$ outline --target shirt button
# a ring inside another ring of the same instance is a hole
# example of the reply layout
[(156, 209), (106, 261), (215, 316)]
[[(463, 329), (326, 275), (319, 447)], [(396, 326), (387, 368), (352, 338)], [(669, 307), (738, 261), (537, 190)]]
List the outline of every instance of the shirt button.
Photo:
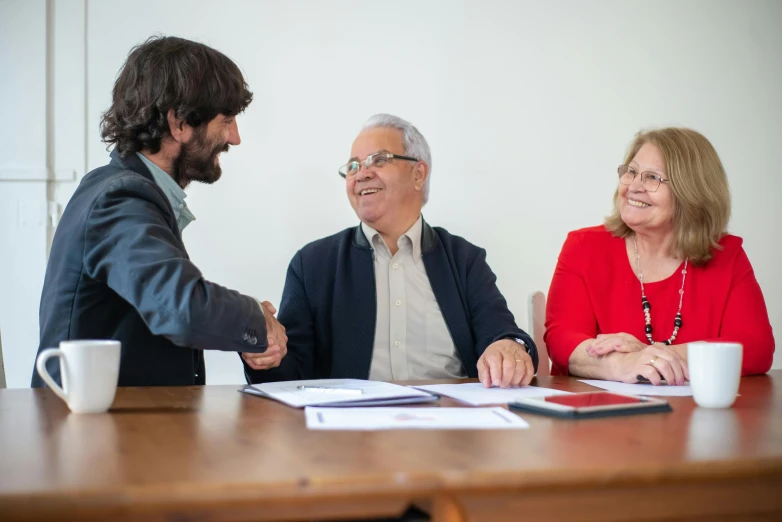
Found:
[(397, 346), (397, 347), (401, 345), (401, 342), (399, 341), (395, 341), (395, 346)]
[(182, 209), (183, 207), (184, 209), (184, 204), (182, 203), (178, 205), (178, 208)]
[(397, 269), (399, 265), (396, 263), (395, 263), (392, 265), (394, 269)]
[(398, 300), (395, 302), (396, 306), (400, 306), (401, 304), (401, 300)]

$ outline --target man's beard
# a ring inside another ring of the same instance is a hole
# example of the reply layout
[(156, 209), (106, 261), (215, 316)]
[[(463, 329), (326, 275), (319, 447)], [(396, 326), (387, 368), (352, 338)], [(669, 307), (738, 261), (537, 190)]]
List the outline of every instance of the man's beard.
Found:
[(209, 141), (206, 137), (206, 126), (196, 129), (192, 140), (182, 144), (179, 156), (175, 159), (173, 167), (175, 180), (183, 189), (192, 181), (211, 184), (217, 181), (221, 176), (222, 172), (219, 163), (215, 163), (215, 158), (219, 153), (228, 151), (230, 146), (226, 143), (216, 143)]

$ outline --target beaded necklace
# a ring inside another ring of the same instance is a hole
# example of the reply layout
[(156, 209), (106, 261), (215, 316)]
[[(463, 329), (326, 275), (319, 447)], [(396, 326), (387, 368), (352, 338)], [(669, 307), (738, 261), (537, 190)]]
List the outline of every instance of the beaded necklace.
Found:
[[(656, 344), (652, 336), (651, 313), (650, 314), (651, 306), (645, 294), (640, 258), (638, 251), (636, 236), (633, 234), (633, 243), (638, 272), (637, 276), (640, 282), (642, 295), (642, 303), (645, 319), (645, 333), (649, 344)], [(674, 320), (674, 328), (671, 336), (668, 340), (660, 342), (665, 345), (671, 345), (675, 339), (682, 324), (681, 312), (684, 290), (684, 285), (687, 272), (688, 258), (684, 261), (684, 267), (681, 272), (682, 274), (682, 284), (679, 293), (679, 301), (678, 310)]]

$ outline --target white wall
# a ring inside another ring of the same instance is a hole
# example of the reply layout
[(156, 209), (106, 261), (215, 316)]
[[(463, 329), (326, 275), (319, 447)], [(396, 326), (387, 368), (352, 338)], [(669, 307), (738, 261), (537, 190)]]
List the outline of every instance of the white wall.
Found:
[[(348, 156), (350, 145), (364, 119), (375, 112), (391, 112), (410, 120), (426, 135), (433, 149), (432, 197), (424, 212), (427, 219), (486, 248), (500, 286), (522, 326), (526, 325), (526, 294), (547, 287), (566, 231), (599, 223), (609, 210), (616, 179), (615, 169), (634, 133), (643, 126), (686, 125), (701, 131), (714, 143), (729, 173), (735, 213), (729, 230), (741, 236), (766, 297), (773, 327), (782, 332), (782, 276), (777, 268), (782, 210), (772, 200), (782, 188), (775, 149), (782, 140), (782, 3), (774, 1), (497, 1), (399, 1), (392, 4), (357, 0), (222, 2), (135, 1), (132, 10), (119, 2), (86, 2), (86, 143), (88, 168), (104, 165), (107, 155), (98, 135), (99, 114), (107, 108), (114, 77), (131, 47), (154, 33), (178, 35), (208, 43), (232, 57), (245, 72), (256, 99), (239, 121), (243, 144), (222, 159), (224, 176), (217, 185), (190, 187), (188, 203), (198, 219), (183, 234), (192, 257), (210, 279), (278, 304), (289, 259), (303, 244), (357, 223), (336, 171)], [(208, 354), (208, 383), (241, 382), (241, 368), (234, 354)], [(9, 346), (25, 356), (24, 380), (9, 374), (9, 385), (25, 386), (33, 362), (35, 338)], [(774, 367), (782, 367), (782, 356), (777, 355)]]
[(47, 259), (48, 242), (58, 215), (57, 203), (64, 205), (75, 187), (75, 179), (84, 174), (86, 162), (85, 131), (86, 127), (84, 66), (85, 58), (85, 5), (83, 0), (56, 2), (52, 0), (0, 0), (0, 111), (5, 121), (0, 128), (0, 325), (8, 387), (29, 387), (34, 357), (38, 343), (38, 310)]
[(0, 127), (0, 334), (3, 340), (4, 361), (8, 386), (28, 386), (32, 370), (31, 358), (37, 346), (38, 329), (37, 312), (46, 261), (46, 182), (47, 176), (46, 131), (46, 5), (44, 1), (18, 1), (0, 1), (0, 104), (5, 124)]

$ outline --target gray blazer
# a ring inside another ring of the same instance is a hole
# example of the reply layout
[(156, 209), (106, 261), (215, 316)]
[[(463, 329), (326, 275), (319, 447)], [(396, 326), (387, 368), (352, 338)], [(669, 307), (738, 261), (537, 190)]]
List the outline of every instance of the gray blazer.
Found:
[[(56, 231), (46, 272), (40, 307), (40, 351), (69, 339), (115, 339), (122, 342), (119, 386), (193, 385), (205, 383), (204, 349), (251, 352), (263, 352), (267, 347), (265, 319), (254, 299), (206, 280), (188, 257), (170, 203), (141, 160), (134, 153), (123, 158), (114, 150), (110, 164), (94, 170), (85, 176), (69, 202)], [(52, 357), (48, 369), (59, 383), (59, 362)], [(32, 387), (45, 386), (40, 376), (33, 370)]]

